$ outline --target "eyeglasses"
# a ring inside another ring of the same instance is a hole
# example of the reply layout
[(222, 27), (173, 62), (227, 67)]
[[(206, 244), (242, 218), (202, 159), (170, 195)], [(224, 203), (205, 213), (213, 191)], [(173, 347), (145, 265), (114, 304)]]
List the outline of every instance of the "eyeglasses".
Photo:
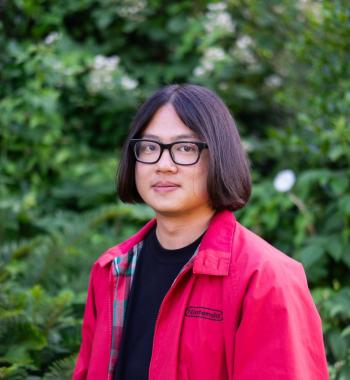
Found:
[(202, 150), (208, 148), (207, 144), (203, 142), (182, 141), (178, 141), (168, 144), (164, 144), (156, 141), (145, 139), (130, 139), (130, 146), (133, 150), (136, 160), (142, 163), (149, 164), (154, 164), (159, 161), (165, 149), (169, 151), (171, 159), (175, 164), (182, 165), (193, 165), (197, 163), (200, 157)]

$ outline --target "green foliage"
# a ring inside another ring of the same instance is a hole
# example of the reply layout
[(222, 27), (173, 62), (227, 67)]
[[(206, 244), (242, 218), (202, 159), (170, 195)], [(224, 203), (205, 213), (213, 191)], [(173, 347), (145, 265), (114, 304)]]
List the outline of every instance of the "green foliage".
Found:
[[(217, 1), (174, 1), (165, 6), (160, 0), (108, 0), (52, 1), (17, 0), (4, 2), (0, 24), (0, 80), (0, 341), (0, 379), (69, 379), (80, 342), (80, 328), (90, 266), (100, 253), (131, 234), (153, 215), (144, 205), (124, 205), (116, 201), (114, 187), (115, 175), (120, 149), (134, 112), (142, 101), (159, 86), (172, 82), (191, 82), (203, 84), (217, 91), (233, 111), (252, 163), (254, 188), (250, 205), (236, 214), (240, 221), (302, 263), (306, 270), (313, 296), (322, 316), (331, 380), (344, 380), (350, 377), (349, 311), (350, 307), (350, 182), (349, 177), (350, 145), (350, 48), (350, 15), (348, 1), (237, 0)], [(296, 177), (295, 185), (287, 192), (279, 192), (274, 184), (275, 176), (283, 169), (292, 169)]]

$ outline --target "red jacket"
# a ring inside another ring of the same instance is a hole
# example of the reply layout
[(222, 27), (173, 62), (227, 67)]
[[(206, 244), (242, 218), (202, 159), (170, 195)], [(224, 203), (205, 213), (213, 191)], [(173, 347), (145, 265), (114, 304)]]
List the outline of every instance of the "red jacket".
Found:
[[(149, 380), (328, 380), (327, 365), (323, 342), (321, 321), (310, 294), (302, 265), (279, 251), (237, 222), (231, 212), (223, 211), (214, 216), (194, 258), (178, 276), (161, 304), (155, 329), (152, 355), (149, 372)], [(110, 249), (97, 260), (92, 269), (82, 331), (82, 343), (73, 376), (74, 380), (96, 380), (111, 379), (112, 368), (108, 368), (113, 362), (111, 355), (117, 355), (116, 330), (112, 334), (113, 315), (118, 307), (118, 302), (113, 302), (116, 289), (119, 285), (111, 265), (114, 260), (131, 251), (155, 223), (154, 219), (128, 240)]]

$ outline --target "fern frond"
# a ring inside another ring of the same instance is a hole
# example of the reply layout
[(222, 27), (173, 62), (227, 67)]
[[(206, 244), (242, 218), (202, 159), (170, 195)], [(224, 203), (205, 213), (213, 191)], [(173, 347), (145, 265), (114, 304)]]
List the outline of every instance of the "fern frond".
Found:
[(76, 355), (72, 355), (62, 359), (56, 360), (49, 368), (48, 372), (44, 375), (43, 379), (46, 380), (71, 380), (74, 368), (76, 357)]

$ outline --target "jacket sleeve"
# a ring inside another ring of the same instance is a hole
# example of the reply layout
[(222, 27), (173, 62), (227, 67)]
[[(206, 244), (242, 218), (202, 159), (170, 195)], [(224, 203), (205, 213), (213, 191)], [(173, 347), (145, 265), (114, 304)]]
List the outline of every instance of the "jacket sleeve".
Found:
[(84, 314), (82, 326), (82, 340), (74, 371), (72, 380), (85, 380), (87, 377), (92, 346), (94, 335), (96, 319), (96, 313), (94, 295), (94, 276), (96, 265), (94, 265), (91, 272)]
[(236, 337), (234, 359), (234, 380), (329, 380), (323, 340), (321, 321), (309, 291), (303, 267), (297, 262), (291, 260), (276, 269), (266, 265), (262, 268), (254, 272), (249, 281), (244, 298), (240, 323)]

